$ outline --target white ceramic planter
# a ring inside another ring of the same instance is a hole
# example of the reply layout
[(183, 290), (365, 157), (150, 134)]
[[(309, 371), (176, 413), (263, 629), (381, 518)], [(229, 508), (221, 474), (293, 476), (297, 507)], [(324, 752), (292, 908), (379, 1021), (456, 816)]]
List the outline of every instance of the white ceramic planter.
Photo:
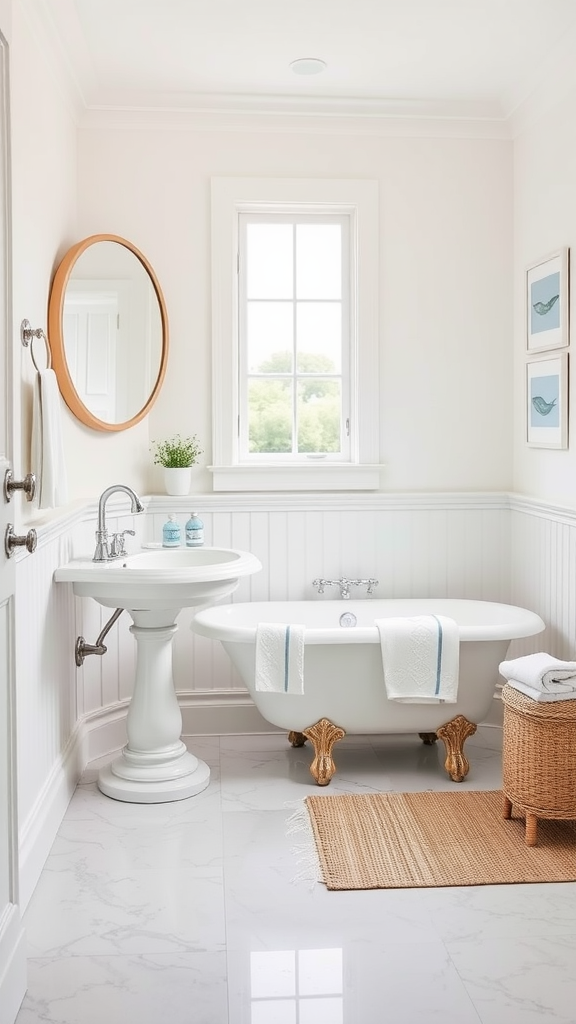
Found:
[(165, 486), (167, 495), (186, 495), (190, 493), (192, 467), (178, 468), (168, 468), (164, 467), (164, 474)]

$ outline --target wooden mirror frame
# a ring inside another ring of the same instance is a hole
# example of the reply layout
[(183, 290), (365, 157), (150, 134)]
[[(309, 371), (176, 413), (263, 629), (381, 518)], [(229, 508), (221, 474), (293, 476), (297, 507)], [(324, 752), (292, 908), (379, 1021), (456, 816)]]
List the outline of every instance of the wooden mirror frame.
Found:
[[(50, 291), (48, 309), (48, 339), (52, 357), (52, 364), (62, 396), (67, 406), (80, 422), (95, 430), (112, 432), (125, 430), (135, 425), (149, 412), (157, 397), (165, 377), (168, 354), (168, 321), (165, 303), (159, 283), (149, 262), (133, 244), (120, 236), (109, 234), (96, 234), (83, 239), (68, 250), (57, 268)], [(63, 328), (63, 315), (66, 290), (69, 279), (76, 262), (85, 250), (97, 242), (116, 242), (131, 251), (144, 267), (152, 283), (159, 305), (162, 330), (162, 346), (159, 372), (151, 392), (144, 406), (130, 419), (121, 423), (110, 423), (95, 417), (81, 400), (69, 371), (65, 350)]]

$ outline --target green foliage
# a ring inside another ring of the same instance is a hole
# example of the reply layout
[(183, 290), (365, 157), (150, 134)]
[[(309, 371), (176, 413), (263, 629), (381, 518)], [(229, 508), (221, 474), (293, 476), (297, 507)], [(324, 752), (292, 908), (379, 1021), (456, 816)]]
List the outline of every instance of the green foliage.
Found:
[[(288, 453), (292, 451), (292, 378), (281, 379), (272, 377), (254, 378), (249, 383), (249, 449), (255, 453)], [(319, 377), (300, 378), (298, 385), (298, 451), (302, 453), (327, 453), (340, 451), (340, 385), (336, 380)], [(305, 352), (298, 357), (298, 372), (320, 374), (334, 372), (334, 364), (327, 356)], [(278, 351), (259, 367), (259, 372), (269, 374), (292, 374), (292, 353)]]
[(166, 468), (187, 468), (196, 463), (198, 457), (203, 451), (199, 445), (197, 435), (183, 438), (178, 434), (172, 438), (162, 441), (153, 441), (151, 449), (154, 453), (154, 464), (160, 465)]

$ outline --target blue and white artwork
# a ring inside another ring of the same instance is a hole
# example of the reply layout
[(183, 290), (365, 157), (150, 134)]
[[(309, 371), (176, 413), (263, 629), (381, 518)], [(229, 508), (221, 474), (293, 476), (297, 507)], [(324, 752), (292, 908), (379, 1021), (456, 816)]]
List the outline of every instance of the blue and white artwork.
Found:
[(569, 254), (568, 248), (563, 248), (528, 268), (526, 279), (526, 317), (527, 349), (534, 352), (565, 347), (569, 344), (568, 327), (568, 276)]
[(531, 334), (559, 329), (560, 325), (560, 273), (556, 272), (533, 282), (530, 288)]
[(526, 410), (527, 444), (533, 447), (552, 448), (568, 448), (568, 411), (567, 407), (568, 353), (564, 352), (552, 355), (548, 358), (537, 357), (526, 362)]
[(559, 374), (552, 374), (544, 376), (534, 376), (530, 381), (530, 418), (531, 426), (549, 429), (559, 427), (559, 414), (560, 380)]

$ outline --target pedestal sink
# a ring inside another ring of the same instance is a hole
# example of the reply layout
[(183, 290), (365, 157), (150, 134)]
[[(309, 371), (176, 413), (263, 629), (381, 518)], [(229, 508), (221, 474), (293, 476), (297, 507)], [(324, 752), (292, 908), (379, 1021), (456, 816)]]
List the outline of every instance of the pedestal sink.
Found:
[(182, 608), (210, 603), (233, 592), (241, 579), (262, 569), (260, 561), (249, 552), (213, 547), (145, 550), (108, 562), (93, 562), (90, 558), (74, 559), (54, 572), (56, 582), (71, 582), (75, 595), (91, 597), (105, 607), (126, 609), (133, 620), (131, 630), (137, 642), (136, 674), (134, 690), (127, 718), (128, 743), (117, 758), (99, 773), (98, 785), (102, 792), (117, 800), (140, 803), (158, 803), (183, 799), (201, 792), (209, 784), (210, 772), (208, 766), (188, 751), (181, 739), (182, 719), (174, 688), (172, 669), (172, 640), (177, 629), (176, 618)]

